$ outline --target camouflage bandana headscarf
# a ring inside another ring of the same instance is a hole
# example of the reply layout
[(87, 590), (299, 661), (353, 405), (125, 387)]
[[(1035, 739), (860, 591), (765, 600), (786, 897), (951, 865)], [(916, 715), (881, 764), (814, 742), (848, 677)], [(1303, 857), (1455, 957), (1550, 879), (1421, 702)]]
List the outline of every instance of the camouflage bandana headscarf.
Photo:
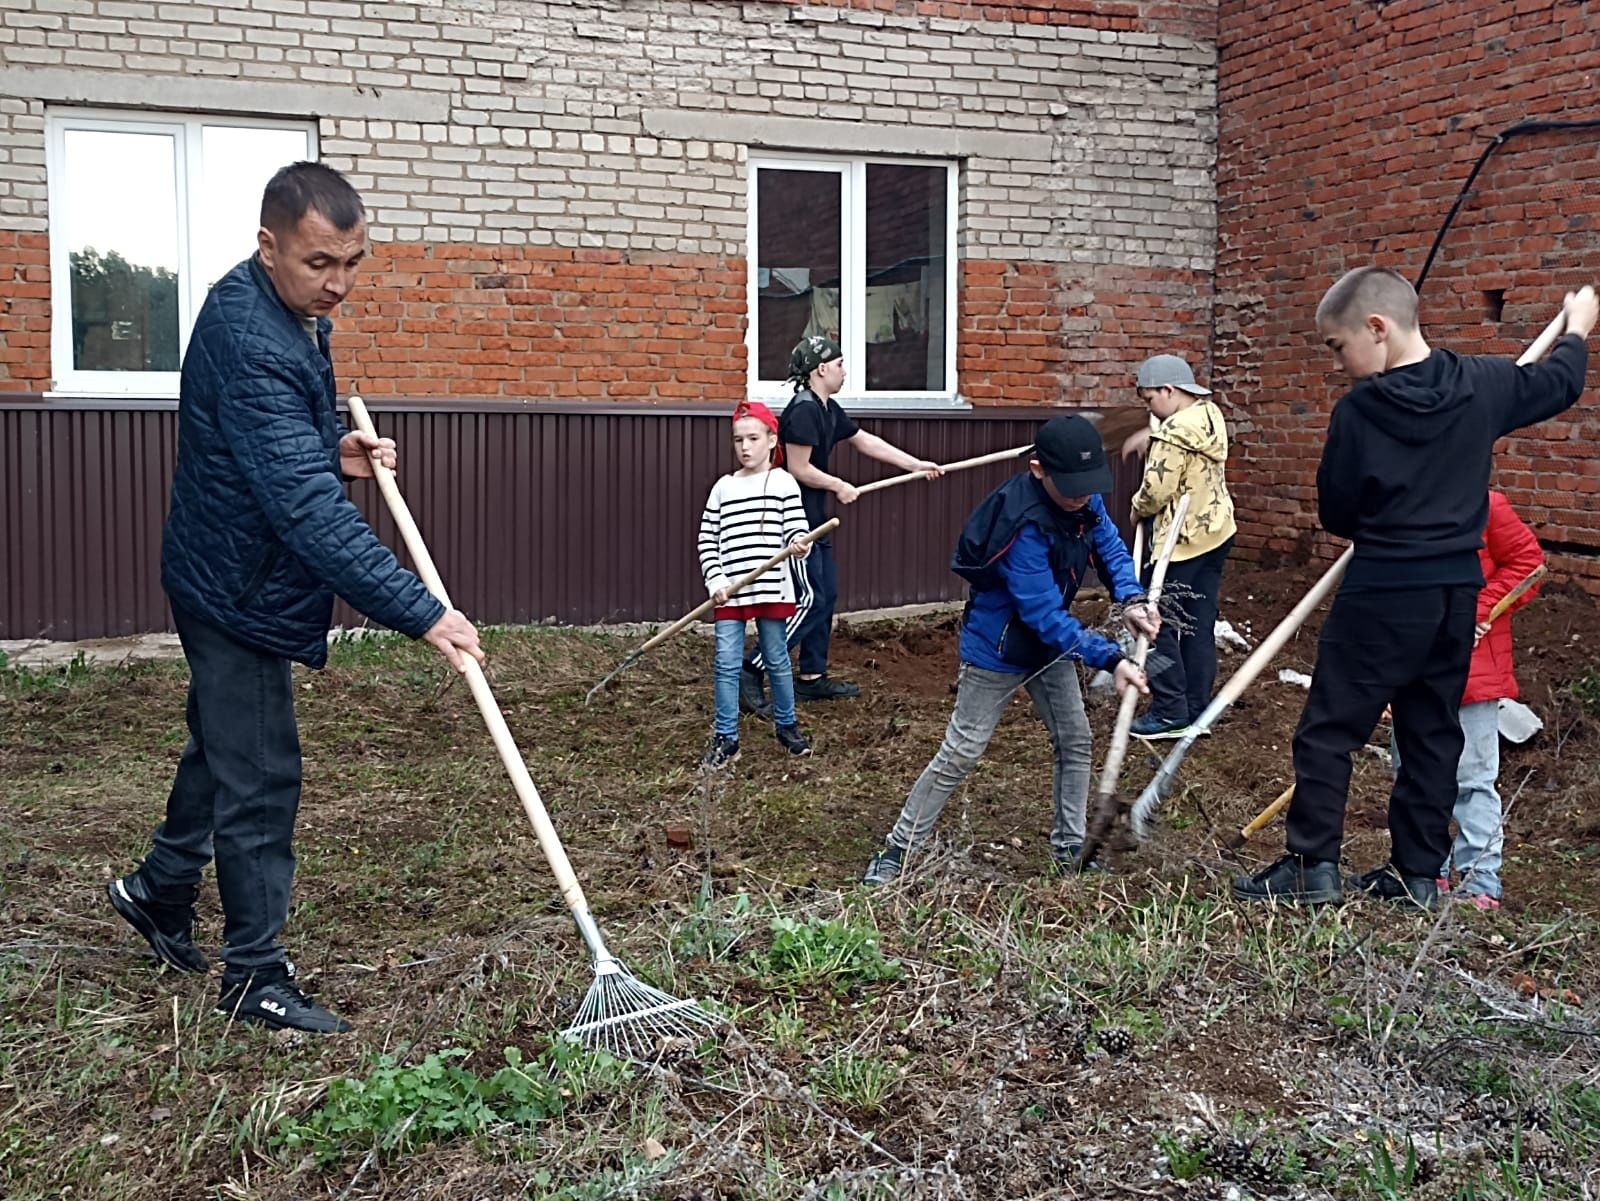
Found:
[(808, 385), (811, 373), (824, 363), (842, 358), (842, 350), (836, 343), (820, 335), (811, 335), (802, 339), (791, 354), (789, 379), (793, 382), (797, 391)]

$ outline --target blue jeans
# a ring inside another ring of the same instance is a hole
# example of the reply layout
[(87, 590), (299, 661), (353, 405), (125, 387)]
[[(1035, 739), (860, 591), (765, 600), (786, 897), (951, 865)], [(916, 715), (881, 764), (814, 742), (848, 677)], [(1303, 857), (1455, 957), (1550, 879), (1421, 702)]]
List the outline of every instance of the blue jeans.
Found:
[[(1451, 851), (1440, 868), (1440, 875), (1449, 875), (1452, 867), (1463, 876), (1459, 891), (1464, 895), (1485, 895), (1498, 900), (1503, 893), (1499, 875), (1503, 857), (1503, 813), (1497, 785), (1499, 766), (1499, 701), (1495, 700), (1462, 706), (1459, 712), (1464, 744), (1456, 772), (1457, 792), (1453, 815), (1459, 829)], [(1391, 742), (1392, 761), (1398, 772), (1399, 754)]]
[[(739, 731), (739, 679), (743, 658), (746, 622), (742, 620), (716, 620), (715, 625), (715, 734), (736, 739)], [(792, 727), (797, 722), (792, 669), (785, 640), (786, 620), (774, 617), (756, 619), (757, 640), (770, 682), (775, 725)]]
[(191, 674), (186, 711), (189, 734), (167, 802), (165, 822), (152, 834), (152, 846), (139, 872), (156, 893), (199, 885), (203, 868), (215, 857), (217, 882), (224, 914), (223, 962), (230, 971), (245, 972), (284, 961), (285, 952), (276, 940), (287, 920), (295, 863), (292, 841), (301, 788), (301, 756), (295, 717), (290, 661), (236, 642), (227, 632), (172, 605), (174, 618)]

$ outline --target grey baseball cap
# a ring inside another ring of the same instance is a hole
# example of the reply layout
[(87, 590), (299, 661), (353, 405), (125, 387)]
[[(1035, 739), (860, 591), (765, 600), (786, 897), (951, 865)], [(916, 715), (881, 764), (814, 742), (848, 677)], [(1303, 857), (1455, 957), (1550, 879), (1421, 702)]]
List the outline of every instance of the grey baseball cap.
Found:
[(1211, 394), (1210, 390), (1196, 384), (1193, 372), (1182, 357), (1169, 354), (1159, 354), (1146, 359), (1141, 365), (1137, 374), (1136, 387), (1140, 389), (1151, 389), (1171, 386), (1196, 396), (1206, 396)]

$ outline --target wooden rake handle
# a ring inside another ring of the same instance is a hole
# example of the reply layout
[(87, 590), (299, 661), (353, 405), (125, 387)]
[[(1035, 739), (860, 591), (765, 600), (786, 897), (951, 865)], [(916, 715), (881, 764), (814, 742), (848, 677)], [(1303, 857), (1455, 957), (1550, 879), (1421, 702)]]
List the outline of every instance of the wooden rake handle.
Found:
[[(588, 905), (579, 882), (480, 666), (472, 657), (464, 655), (462, 671), (563, 896), (575, 916), (588, 917)], [(448, 608), (454, 607), (418, 528), (396, 482), (394, 472), (373, 459), (375, 479), (421, 579), (433, 595)], [(378, 436), (360, 396), (352, 394), (347, 401), (354, 427), (371, 436)], [(584, 929), (584, 920), (579, 920), (580, 931)]]
[[(999, 451), (942, 465), (940, 471), (946, 474), (1004, 461), (1018, 459), (1031, 445), (1008, 450)], [(914, 471), (861, 485), (857, 489), (858, 496), (915, 480), (928, 478), (925, 472)]]
[(1541, 564), (1534, 569), (1493, 606), (1486, 620), (1486, 624), (1492, 625), (1508, 612), (1523, 596), (1543, 579), (1548, 573), (1547, 565)]
[[(1102, 797), (1114, 793), (1128, 746), (1131, 726), (1139, 697), (1138, 689), (1130, 687), (1124, 691), (1120, 699), (1120, 706), (1101, 776), (1099, 792)], [(1150, 607), (1158, 609), (1168, 568), (1190, 504), (1190, 496), (1185, 494), (1179, 498), (1172, 524), (1153, 568), (1147, 598)], [(1136, 666), (1143, 668), (1148, 654), (1150, 638), (1141, 632), (1137, 637), (1132, 658)]]
[[(836, 516), (803, 535), (733, 583), (728, 592), (730, 598), (737, 594), (781, 563), (792, 556), (794, 546), (800, 543), (810, 544), (826, 536), (839, 526), (840, 522)], [(639, 656), (675, 635), (716, 606), (715, 598), (709, 598), (664, 630), (656, 634), (634, 652), (631, 657)]]
[[(1118, 712), (1100, 779), (1095, 806), (1078, 859), (1079, 872), (1086, 870), (1109, 834), (1117, 818), (1116, 786), (1128, 747), (1130, 730), (1139, 695), (1137, 689), (1129, 687), (1122, 693)], [(1184, 494), (1179, 500), (1173, 523), (1152, 571), (1151, 584), (1147, 594), (1147, 603), (1157, 611), (1166, 573), (1190, 503), (1190, 495)], [(1136, 638), (1133, 662), (1142, 669), (1148, 653), (1150, 639), (1142, 633)], [(1136, 548), (1141, 538), (1136, 534)]]
[(1244, 827), (1229, 838), (1226, 844), (1227, 849), (1236, 850), (1270, 823), (1289, 806), (1295, 791), (1295, 786), (1292, 782), (1282, 793)]

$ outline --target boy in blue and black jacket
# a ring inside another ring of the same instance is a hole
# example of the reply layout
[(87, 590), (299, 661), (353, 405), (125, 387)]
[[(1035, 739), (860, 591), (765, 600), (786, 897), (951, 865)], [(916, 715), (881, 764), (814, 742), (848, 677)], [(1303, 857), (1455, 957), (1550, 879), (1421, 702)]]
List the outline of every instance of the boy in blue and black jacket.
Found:
[(883, 849), (873, 856), (863, 880), (870, 885), (886, 884), (900, 874), (906, 855), (924, 843), (947, 800), (978, 763), (1014, 691), (1025, 686), (1052, 738), (1055, 765), (1052, 852), (1060, 871), (1075, 871), (1082, 844), (1090, 773), (1091, 732), (1084, 709), (1075, 660), (1113, 673), (1119, 691), (1130, 686), (1148, 694), (1144, 673), (1122, 655), (1116, 643), (1082, 626), (1068, 611), (1089, 565), (1094, 564), (1132, 629), (1154, 637), (1160, 621), (1145, 601), (1130, 557), (1098, 494), (1112, 487), (1099, 434), (1084, 417), (1057, 417), (1042, 427), (1027, 455), (1029, 470), (998, 488), (973, 512), (962, 531), (951, 567), (972, 585), (958, 643), (961, 663), (956, 705), (940, 749), (916, 782)]

